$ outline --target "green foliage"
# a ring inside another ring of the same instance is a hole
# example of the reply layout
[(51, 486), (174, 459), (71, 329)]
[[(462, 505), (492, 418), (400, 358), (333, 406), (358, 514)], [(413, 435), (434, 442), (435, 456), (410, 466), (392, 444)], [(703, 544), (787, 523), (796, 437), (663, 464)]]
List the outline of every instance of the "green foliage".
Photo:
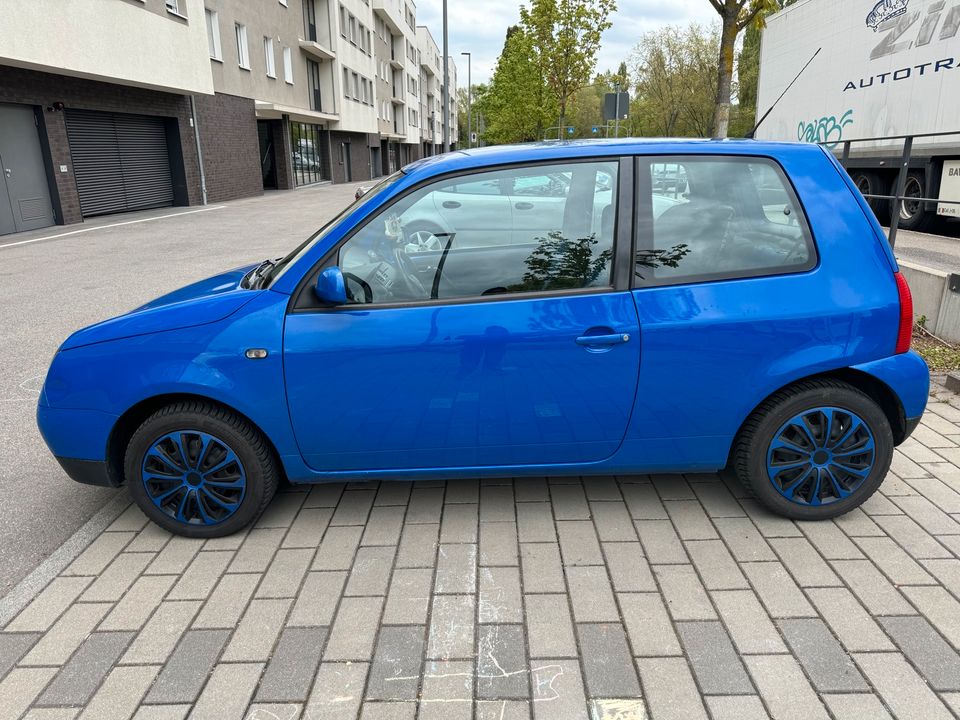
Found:
[(484, 140), (489, 143), (519, 142), (543, 138), (547, 127), (556, 127), (558, 119), (566, 116), (568, 109), (576, 113), (577, 123), (599, 116), (599, 101), (596, 93), (581, 94), (593, 72), (602, 34), (611, 24), (608, 16), (616, 9), (615, 0), (531, 0), (530, 5), (520, 7), (521, 23), (509, 29), (488, 91), (479, 107), (486, 121)]
[(595, 66), (602, 33), (611, 26), (609, 15), (617, 9), (615, 0), (532, 0), (530, 8), (520, 6), (521, 24), (531, 37), (537, 58), (541, 76), (552, 94), (563, 118), (570, 97), (588, 82)]
[(637, 135), (676, 137), (692, 136), (699, 137), (708, 136), (712, 129), (716, 93), (719, 28), (693, 24), (687, 27), (669, 26), (644, 34), (629, 59), (636, 94), (631, 107), (631, 130)]
[(485, 141), (489, 143), (505, 143), (531, 141), (539, 138), (555, 107), (549, 102), (541, 82), (538, 62), (530, 35), (522, 27), (514, 26), (508, 30), (506, 40), (488, 89), (475, 105), (482, 113), (486, 121)]

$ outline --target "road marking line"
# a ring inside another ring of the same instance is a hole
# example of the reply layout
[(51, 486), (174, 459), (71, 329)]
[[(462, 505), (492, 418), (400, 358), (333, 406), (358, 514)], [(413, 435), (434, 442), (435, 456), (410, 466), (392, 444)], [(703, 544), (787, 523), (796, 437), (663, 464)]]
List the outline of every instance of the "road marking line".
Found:
[(163, 219), (175, 217), (225, 208), (227, 206), (209, 206), (198, 209), (146, 218), (81, 229), (43, 237), (30, 239), (4, 244), (0, 244), (0, 249), (35, 243), (64, 237), (87, 232)]

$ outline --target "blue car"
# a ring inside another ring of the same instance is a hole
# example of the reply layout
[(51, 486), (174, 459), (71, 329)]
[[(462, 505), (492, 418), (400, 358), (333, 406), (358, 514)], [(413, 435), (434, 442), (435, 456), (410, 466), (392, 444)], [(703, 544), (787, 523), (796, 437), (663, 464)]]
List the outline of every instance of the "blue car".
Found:
[[(797, 520), (832, 518), (859, 506), (877, 490), (890, 466), (893, 449), (913, 432), (925, 408), (930, 377), (924, 361), (911, 351), (912, 297), (881, 229), (857, 188), (830, 154), (817, 146), (739, 141), (620, 140), (487, 148), (426, 158), (379, 182), (289, 255), (194, 283), (124, 315), (73, 333), (54, 357), (39, 401), (38, 422), (48, 446), (72, 479), (96, 485), (126, 486), (146, 515), (171, 532), (194, 537), (224, 536), (248, 525), (265, 509), (280, 482), (712, 472), (728, 468), (771, 510)], [(683, 177), (683, 184), (661, 182), (662, 177)]]

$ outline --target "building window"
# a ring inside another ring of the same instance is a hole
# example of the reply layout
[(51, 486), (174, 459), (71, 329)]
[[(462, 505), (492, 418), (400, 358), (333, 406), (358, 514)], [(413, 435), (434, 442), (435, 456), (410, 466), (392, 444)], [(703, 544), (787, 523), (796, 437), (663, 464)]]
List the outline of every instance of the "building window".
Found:
[(287, 0), (279, 0), (279, 3), (285, 7), (289, 6)]
[(239, 68), (250, 70), (247, 37), (247, 30), (246, 26), (239, 23), (235, 23), (235, 32), (237, 47)]
[(285, 82), (292, 85), (294, 82), (292, 62), (292, 55), (290, 47), (284, 47), (282, 51), (283, 61), (284, 78)]
[(323, 133), (319, 125), (306, 123), (291, 122), (291, 139), (294, 175), (297, 186), (314, 183), (329, 179), (328, 163), (326, 162), (327, 150)]
[(351, 97), (350, 92), (350, 76), (349, 71), (345, 66), (342, 71), (343, 73), (343, 93), (344, 97), (349, 99)]
[(316, 13), (315, 0), (303, 0), (304, 31), (306, 40), (316, 42), (318, 37), (317, 32)]
[(275, 62), (274, 41), (272, 37), (264, 37), (263, 40), (266, 74), (268, 77), (275, 78), (276, 74)]
[(318, 112), (322, 111), (322, 104), (320, 84), (320, 69), (319, 64), (311, 60), (307, 60), (307, 74), (310, 97), (310, 109)]
[(171, 12), (180, 15), (179, 0), (166, 0), (166, 8)]
[(352, 85), (353, 94), (352, 96), (355, 100), (360, 101), (361, 99), (360, 82), (360, 78), (357, 72), (353, 72), (352, 75), (353, 84)]
[(205, 9), (205, 13), (209, 51), (210, 57), (215, 60), (222, 61), (222, 57), (218, 16), (217, 12), (209, 9)]

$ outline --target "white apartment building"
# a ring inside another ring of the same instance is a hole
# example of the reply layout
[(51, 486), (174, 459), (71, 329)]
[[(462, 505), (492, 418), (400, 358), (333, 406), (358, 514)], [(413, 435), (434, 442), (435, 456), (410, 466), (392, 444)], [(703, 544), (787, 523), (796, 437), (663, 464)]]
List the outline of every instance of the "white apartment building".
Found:
[[(433, 102), (436, 81), (423, 82), (424, 34), (418, 31), (413, 0), (82, 0), (19, 0), (5, 5), (0, 55), (0, 156), (17, 159), (16, 181), (0, 182), (0, 234), (82, 221), (85, 217), (147, 208), (221, 201), (326, 181), (341, 182), (376, 177), (440, 149)], [(439, 63), (435, 43), (430, 41), (431, 68)]]

